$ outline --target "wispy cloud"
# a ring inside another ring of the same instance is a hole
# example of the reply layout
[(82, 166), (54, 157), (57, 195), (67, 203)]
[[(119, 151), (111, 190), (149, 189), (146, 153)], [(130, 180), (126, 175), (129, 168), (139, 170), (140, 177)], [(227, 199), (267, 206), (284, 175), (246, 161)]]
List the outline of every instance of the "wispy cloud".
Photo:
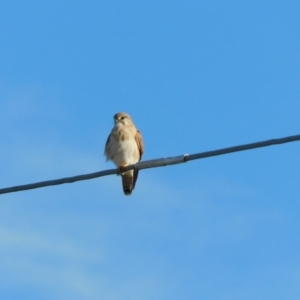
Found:
[[(60, 292), (73, 291), (74, 294), (79, 293), (86, 296), (92, 287), (86, 287), (87, 283), (83, 279), (88, 276), (89, 272), (87, 270), (89, 265), (101, 262), (103, 258), (101, 251), (92, 249), (89, 244), (78, 244), (73, 234), (71, 237), (64, 234), (55, 235), (59, 232), (45, 231), (42, 223), (40, 227), (35, 229), (27, 225), (27, 230), (21, 230), (19, 227), (17, 231), (2, 224), (0, 228), (0, 247), (2, 271), (1, 282), (13, 279), (22, 285), (36, 285), (48, 289), (52, 288), (59, 289)], [(3, 270), (5, 270), (5, 276), (3, 278)], [(71, 273), (73, 278), (70, 280)]]

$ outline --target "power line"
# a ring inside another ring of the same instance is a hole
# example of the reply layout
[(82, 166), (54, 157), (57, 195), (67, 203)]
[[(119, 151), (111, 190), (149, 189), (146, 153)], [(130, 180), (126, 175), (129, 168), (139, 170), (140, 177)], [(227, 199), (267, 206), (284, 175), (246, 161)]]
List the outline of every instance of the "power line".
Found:
[[(128, 166), (124, 168), (124, 172), (134, 169), (140, 170), (150, 168), (166, 166), (185, 162), (197, 159), (201, 159), (209, 157), (227, 154), (235, 152), (249, 150), (268, 146), (275, 145), (292, 142), (300, 140), (300, 135), (291, 136), (277, 139), (273, 139), (254, 143), (247, 144), (226, 148), (205, 152), (189, 155), (187, 154), (179, 156), (173, 157), (150, 160), (139, 162), (136, 164)], [(39, 188), (49, 186), (57, 185), (67, 183), (72, 183), (78, 181), (87, 180), (109, 175), (118, 174), (118, 169), (111, 169), (87, 174), (46, 181), (39, 182), (35, 183), (4, 188), (0, 189), (0, 194), (10, 193), (15, 192)]]

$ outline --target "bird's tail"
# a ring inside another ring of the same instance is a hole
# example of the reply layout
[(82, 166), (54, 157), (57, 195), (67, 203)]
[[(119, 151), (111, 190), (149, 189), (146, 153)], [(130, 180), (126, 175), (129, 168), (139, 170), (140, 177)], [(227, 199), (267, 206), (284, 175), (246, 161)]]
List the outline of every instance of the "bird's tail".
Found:
[(125, 195), (131, 195), (132, 191), (134, 188), (134, 171), (133, 170), (126, 172), (122, 174), (121, 173), (122, 179), (122, 181), (123, 191)]

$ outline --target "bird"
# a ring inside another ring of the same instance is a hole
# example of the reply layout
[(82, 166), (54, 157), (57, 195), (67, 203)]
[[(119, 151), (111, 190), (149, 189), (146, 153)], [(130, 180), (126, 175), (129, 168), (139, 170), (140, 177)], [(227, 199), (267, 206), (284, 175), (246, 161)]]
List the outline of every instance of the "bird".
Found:
[(106, 157), (106, 161), (111, 160), (118, 167), (118, 172), (122, 178), (122, 183), (123, 191), (125, 195), (130, 195), (135, 187), (136, 182), (138, 177), (138, 170), (132, 170), (125, 172), (121, 172), (125, 167), (129, 165), (134, 164), (140, 161), (144, 152), (144, 145), (141, 133), (139, 130), (137, 130), (129, 114), (123, 112), (114, 114), (114, 126), (106, 141), (104, 154)]

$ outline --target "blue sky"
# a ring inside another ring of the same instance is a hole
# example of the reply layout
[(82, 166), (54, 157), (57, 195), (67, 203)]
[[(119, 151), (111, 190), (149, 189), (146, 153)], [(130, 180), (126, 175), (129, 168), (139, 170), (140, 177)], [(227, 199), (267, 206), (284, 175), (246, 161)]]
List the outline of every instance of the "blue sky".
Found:
[[(103, 156), (104, 145), (113, 124), (113, 114), (122, 111), (128, 112), (143, 135), (145, 146), (144, 160), (205, 151), (300, 133), (300, 78), (299, 1), (36, 1), (3, 1), (0, 12), (0, 81), (1, 187), (5, 187), (99, 171), (113, 167)], [(0, 196), (0, 294), (6, 299), (239, 299), (299, 299), (300, 274), (299, 243), (300, 143), (295, 143), (210, 158), (170, 167), (145, 170), (140, 172), (136, 187), (131, 197), (123, 196), (120, 177), (112, 176), (66, 185), (4, 195)]]

